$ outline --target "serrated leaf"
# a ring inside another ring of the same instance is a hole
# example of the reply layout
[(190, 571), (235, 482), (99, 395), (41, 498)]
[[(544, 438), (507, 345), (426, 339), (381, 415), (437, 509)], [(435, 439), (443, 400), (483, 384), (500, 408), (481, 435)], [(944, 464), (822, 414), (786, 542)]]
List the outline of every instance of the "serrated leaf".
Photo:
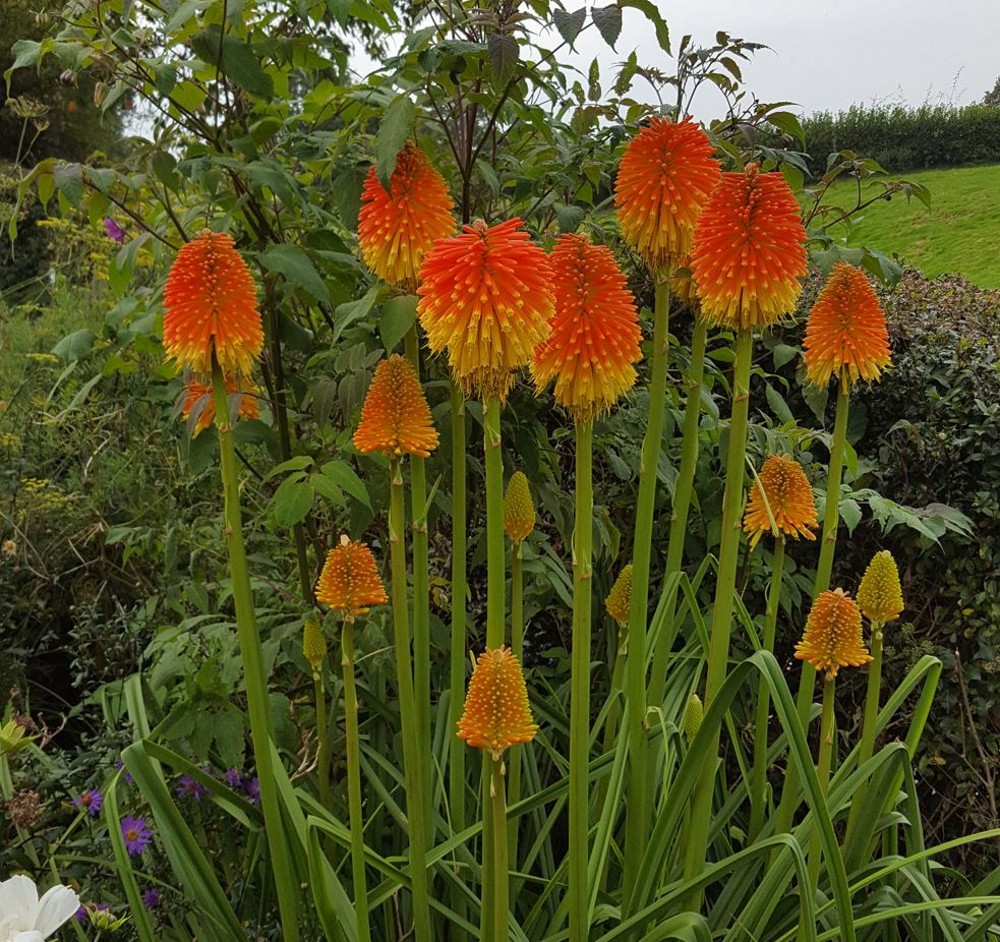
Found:
[(380, 123), (375, 142), (376, 166), (376, 174), (385, 189), (389, 190), (391, 177), (396, 165), (396, 158), (412, 131), (416, 115), (415, 106), (408, 96), (404, 94), (399, 96), (388, 106)]
[(285, 243), (271, 246), (260, 255), (261, 264), (270, 271), (282, 274), (293, 284), (300, 287), (317, 300), (328, 303), (330, 299), (328, 287), (308, 256), (300, 247)]
[(624, 8), (633, 8), (641, 11), (653, 25), (656, 38), (660, 49), (669, 55), (671, 51), (670, 46), (669, 30), (667, 24), (659, 10), (657, 4), (650, 0), (619, 0), (619, 7)]
[(622, 10), (617, 4), (600, 8), (595, 7), (592, 11), (592, 20), (607, 44), (613, 49), (621, 33), (622, 25)]
[(495, 75), (500, 84), (505, 84), (513, 75), (520, 58), (520, 47), (515, 37), (508, 34), (493, 33), (487, 38), (487, 48)]
[(379, 323), (379, 332), (387, 352), (392, 352), (403, 338), (415, 322), (417, 297), (411, 295), (401, 295), (388, 300), (383, 307)]
[(314, 494), (312, 484), (300, 473), (295, 473), (284, 480), (275, 493), (271, 501), (271, 510), (274, 521), (278, 526), (291, 527), (305, 519), (312, 505)]
[(586, 7), (570, 13), (560, 10), (553, 11), (553, 22), (557, 30), (564, 41), (574, 48), (574, 41), (584, 26), (586, 18)]

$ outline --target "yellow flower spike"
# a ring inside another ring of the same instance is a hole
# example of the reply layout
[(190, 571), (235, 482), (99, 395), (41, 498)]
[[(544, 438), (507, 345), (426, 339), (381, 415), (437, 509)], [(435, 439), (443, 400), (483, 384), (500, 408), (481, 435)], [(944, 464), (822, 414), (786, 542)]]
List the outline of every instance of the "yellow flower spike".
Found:
[(876, 553), (870, 562), (861, 581), (857, 594), (857, 601), (862, 613), (871, 623), (884, 624), (898, 618), (904, 607), (898, 569), (892, 554), (885, 549)]
[(632, 564), (627, 564), (620, 572), (605, 601), (605, 609), (620, 627), (627, 627), (629, 619), (632, 591)]
[(697, 693), (692, 692), (689, 698), (682, 721), (682, 727), (686, 738), (689, 744), (693, 740), (699, 731), (703, 721), (704, 715), (704, 707), (700, 698)]
[(318, 671), (327, 653), (327, 644), (318, 619), (314, 617), (307, 617), (304, 622), (303, 639), (303, 653), (306, 659), (311, 665), (314, 673)]
[(789, 456), (773, 454), (766, 458), (757, 480), (752, 484), (742, 527), (749, 535), (750, 548), (755, 547), (763, 534), (772, 531), (772, 519), (780, 534), (796, 539), (800, 536), (813, 541), (816, 536), (809, 531), (819, 525), (811, 486), (799, 462)]
[(213, 354), (227, 379), (249, 375), (263, 346), (263, 331), (253, 279), (231, 235), (205, 230), (179, 250), (166, 282), (163, 298), (164, 313), (163, 342), (166, 353), (182, 367), (204, 375), (212, 373)]
[(412, 142), (407, 142), (398, 154), (388, 193), (378, 179), (374, 165), (370, 168), (363, 187), (358, 222), (358, 241), (365, 262), (383, 281), (412, 289), (416, 286), (419, 269), (424, 256), (436, 240), (447, 237), (454, 232), (455, 224), (451, 211), (453, 204), (444, 178), (432, 165), (424, 153)]
[(519, 663), (510, 650), (503, 646), (496, 649), (486, 648), (477, 660), (469, 686), (462, 716), (458, 724), (458, 737), (466, 741), (469, 746), (489, 750), (494, 760), (499, 760), (506, 749), (515, 744), (531, 742), (538, 730), (530, 710), (524, 677)]
[(523, 472), (517, 471), (510, 478), (504, 497), (503, 508), (504, 530), (508, 537), (515, 543), (523, 542), (534, 530), (536, 521), (536, 513), (527, 478)]
[(387, 604), (388, 598), (374, 558), (368, 546), (361, 542), (352, 542), (346, 535), (342, 535), (340, 544), (329, 551), (316, 588), (316, 599), (348, 617), (366, 614), (373, 605)]
[(808, 617), (803, 638), (795, 647), (795, 657), (813, 665), (817, 671), (826, 670), (829, 677), (835, 677), (840, 667), (849, 666), (861, 666), (870, 662), (872, 658), (862, 641), (861, 628), (861, 610), (849, 594), (839, 588), (832, 591), (823, 591), (815, 600)]
[(364, 401), (360, 421), (354, 436), (354, 444), (362, 454), (379, 451), (391, 457), (397, 457), (407, 454), (426, 458), (438, 445), (438, 434), (434, 428), (429, 407), (416, 373), (408, 360), (398, 355), (393, 355), (378, 364)]

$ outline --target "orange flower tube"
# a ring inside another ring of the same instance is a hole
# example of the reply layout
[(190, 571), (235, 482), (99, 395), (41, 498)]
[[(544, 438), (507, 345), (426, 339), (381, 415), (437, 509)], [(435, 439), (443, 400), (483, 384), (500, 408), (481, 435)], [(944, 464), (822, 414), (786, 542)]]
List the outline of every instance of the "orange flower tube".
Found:
[(379, 363), (363, 403), (360, 421), (354, 435), (354, 444), (363, 454), (379, 451), (391, 457), (406, 455), (426, 457), (438, 446), (438, 434), (433, 425), (429, 407), (413, 367), (408, 360), (398, 355), (393, 355)]
[(764, 533), (772, 531), (772, 518), (779, 533), (784, 536), (814, 540), (816, 536), (810, 531), (818, 526), (817, 512), (811, 487), (799, 462), (790, 456), (774, 454), (766, 458), (757, 481), (752, 484), (742, 527), (750, 536), (750, 547), (754, 547)]
[(828, 677), (835, 677), (842, 666), (862, 666), (872, 660), (863, 643), (861, 633), (861, 612), (858, 605), (850, 595), (839, 589), (822, 592), (815, 600), (808, 616), (804, 636), (795, 649), (795, 657), (811, 664), (817, 671), (826, 670)]

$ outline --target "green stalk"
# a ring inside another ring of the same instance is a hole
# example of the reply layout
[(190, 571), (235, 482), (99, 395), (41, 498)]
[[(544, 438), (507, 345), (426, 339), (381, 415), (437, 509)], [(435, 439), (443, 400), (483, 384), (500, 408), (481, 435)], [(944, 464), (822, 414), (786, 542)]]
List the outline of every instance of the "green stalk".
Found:
[[(467, 574), (466, 422), (465, 401), (458, 384), (451, 383), (452, 473), (452, 537), (450, 669), (450, 705), (449, 810), (452, 832), (459, 833), (466, 828), (466, 785), (465, 744), (455, 734), (463, 711), (467, 664), (466, 612)], [(452, 896), (452, 907), (461, 918), (467, 914), (467, 900), (457, 885)], [(458, 942), (465, 938), (463, 934), (454, 936)]]
[(648, 418), (641, 454), (633, 547), (633, 586), (629, 622), (629, 646), (626, 665), (626, 702), (629, 751), (625, 853), (622, 888), (623, 915), (630, 915), (631, 890), (637, 883), (639, 867), (647, 843), (650, 814), (650, 791), (647, 764), (646, 687), (646, 661), (645, 657), (652, 533), (657, 471), (663, 433), (668, 352), (668, 329), (670, 298), (669, 282), (665, 278), (656, 284)]
[(273, 733), (271, 723), (269, 695), (260, 638), (258, 633), (243, 535), (238, 473), (229, 402), (223, 372), (213, 357), (213, 387), (224, 502), (224, 530), (229, 555), (231, 580), (239, 646), (243, 665), (252, 742), (261, 795), (261, 802), (284, 939), (293, 942), (299, 940), (298, 911), (299, 891), (283, 824), (280, 801), (272, 756)]
[[(731, 626), (741, 534), (741, 518), (744, 490), (745, 458), (749, 405), (749, 388), (753, 346), (753, 329), (740, 329), (736, 336), (732, 410), (727, 455), (717, 582), (710, 633), (704, 706), (708, 709), (727, 675)], [(710, 758), (702, 767), (700, 781), (692, 799), (690, 839), (685, 849), (684, 879), (693, 881), (704, 869), (711, 820), (716, 768), (715, 757), (719, 750), (720, 728), (715, 726), (707, 754)], [(688, 902), (688, 908), (696, 912), (700, 906), (701, 894), (699, 890)]]
[[(873, 622), (871, 626), (871, 650), (872, 660), (868, 668), (868, 678), (861, 739), (859, 749), (858, 766), (862, 765), (872, 757), (875, 743), (877, 716), (879, 707), (883, 650), (883, 623)], [(853, 802), (848, 818), (845, 842), (849, 841), (857, 826), (861, 803)]]
[(500, 403), (494, 396), (484, 400), (484, 441), (486, 484), (487, 538), (487, 647), (497, 648), (505, 643), (505, 548), (503, 524), (503, 473), (501, 452)]
[[(511, 581), (511, 649), (519, 664), (523, 665), (523, 648), (524, 632), (523, 609), (523, 562), (521, 552), (521, 541), (514, 541), (512, 548)], [(520, 797), (522, 746), (515, 743), (510, 749), (508, 762), (509, 772), (509, 802), (514, 805)], [(518, 818), (510, 819), (508, 826), (509, 857), (517, 870)]]
[(358, 706), (354, 673), (354, 618), (348, 615), (344, 620), (342, 635), (342, 666), (344, 685), (344, 698), (351, 849), (355, 909), (359, 942), (370, 942), (369, 917), (364, 852), (364, 826), (362, 810), (360, 756), (360, 747), (358, 725)]
[[(817, 772), (820, 791), (825, 801), (828, 789), (834, 740), (835, 722), (834, 707), (835, 675), (827, 673), (824, 680), (823, 691), (820, 736), (818, 755)], [(821, 858), (821, 838), (818, 826), (814, 826), (811, 837), (808, 860), (809, 882), (807, 891), (812, 893), (814, 897), (818, 888), (818, 881)]]
[(496, 942), (508, 942), (509, 886), (509, 865), (507, 839), (507, 818), (504, 791), (503, 759), (492, 758), (491, 763), (490, 802), (492, 813), (492, 831), (494, 836), (492, 852), (493, 894), (493, 912), (492, 939)]
[(571, 692), (568, 801), (569, 807), (569, 834), (568, 875), (570, 940), (586, 940), (589, 930), (587, 918), (589, 899), (587, 880), (589, 856), (589, 806), (590, 676), (592, 589), (592, 545), (593, 523), (592, 462), (593, 422), (589, 420), (576, 424), (575, 518), (573, 555), (574, 573), (573, 616), (571, 651)]
[(326, 700), (323, 680), (319, 668), (313, 670), (313, 679), (316, 719), (318, 792), (320, 800), (324, 807), (329, 807), (330, 793), (329, 784), (330, 762), (330, 746), (327, 728)]
[[(829, 588), (839, 522), (839, 504), (849, 410), (849, 386), (841, 378), (836, 407), (834, 430), (831, 442), (825, 506), (819, 559), (813, 593), (813, 600)], [(785, 833), (790, 830), (800, 778), (797, 768), (791, 763), (787, 770), (780, 803), (775, 816), (775, 834)], [(803, 728), (807, 730), (813, 701), (816, 669), (806, 661), (802, 662), (797, 698), (797, 712)]]
[[(428, 550), (426, 466), (423, 457), (410, 456), (410, 481), (412, 525), (413, 581), (413, 639), (414, 685), (417, 715), (417, 729), (419, 754), (425, 756), (431, 755), (431, 730), (430, 707), (431, 702)], [(416, 322), (405, 335), (405, 352), (419, 380), (420, 374), (419, 343)], [(431, 762), (425, 762), (422, 767), (425, 780), (422, 790), (428, 805), (425, 812), (429, 823), (433, 821), (430, 803), (430, 778)]]
[(408, 615), (403, 482), (400, 458), (391, 461), (391, 488), (389, 532), (391, 550), (392, 602), (396, 664), (404, 754), (404, 780), (410, 845), (409, 849), (415, 938), (419, 942), (432, 942), (426, 862), (427, 837), (423, 791), (425, 756), (419, 752), (417, 726), (418, 716), (415, 709)]
[[(681, 460), (675, 487), (664, 580), (681, 570), (691, 498), (699, 453), (699, 426), (701, 410), (701, 390), (704, 372), (704, 359), (707, 342), (708, 324), (699, 316), (696, 320), (692, 340), (691, 359), (686, 382), (687, 397), (683, 422)], [(649, 702), (656, 706), (662, 705), (665, 691), (667, 668), (675, 637), (675, 621), (678, 595), (675, 594), (654, 652), (649, 691)]]
[[(758, 683), (758, 690), (755, 726), (753, 767), (751, 778), (751, 815), (749, 829), (749, 841), (753, 841), (759, 834), (764, 822), (766, 778), (770, 700), (769, 687), (762, 676)], [(761, 648), (773, 654), (777, 616), (780, 600), (784, 566), (785, 538), (780, 533), (776, 541), (772, 565), (772, 576), (769, 590)]]

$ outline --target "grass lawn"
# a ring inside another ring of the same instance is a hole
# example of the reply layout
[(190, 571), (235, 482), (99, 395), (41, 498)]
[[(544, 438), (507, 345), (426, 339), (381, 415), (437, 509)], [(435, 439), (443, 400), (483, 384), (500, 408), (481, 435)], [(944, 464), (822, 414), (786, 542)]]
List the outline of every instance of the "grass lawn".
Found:
[[(931, 210), (926, 209), (920, 201), (895, 195), (890, 202), (880, 201), (864, 210), (859, 234), (861, 242), (893, 255), (931, 277), (945, 273), (959, 273), (981, 287), (1000, 288), (1000, 165), (922, 171), (899, 175), (898, 179), (907, 179), (926, 186), (931, 194)], [(844, 183), (835, 187), (827, 199), (844, 206), (855, 205), (856, 184)], [(876, 191), (863, 188), (862, 195), (865, 200)]]

